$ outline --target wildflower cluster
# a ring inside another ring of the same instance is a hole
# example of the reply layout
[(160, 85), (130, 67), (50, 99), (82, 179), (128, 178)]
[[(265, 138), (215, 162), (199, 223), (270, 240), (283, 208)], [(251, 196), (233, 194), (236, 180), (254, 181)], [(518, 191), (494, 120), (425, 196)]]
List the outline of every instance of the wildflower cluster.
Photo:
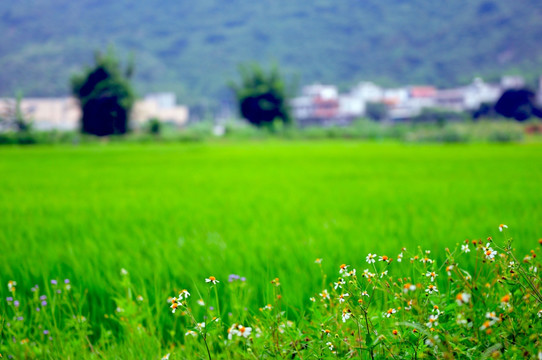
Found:
[[(321, 319), (321, 326), (327, 337), (332, 336), (335, 340), (324, 343), (332, 354), (347, 358), (360, 356), (364, 358), (386, 357), (399, 358), (417, 358), (427, 356), (442, 358), (457, 356), (476, 359), (483, 355), (500, 356), (506, 352), (507, 356), (542, 356), (542, 301), (539, 271), (540, 263), (536, 263), (536, 251), (532, 250), (520, 261), (514, 256), (511, 239), (506, 238), (502, 247), (489, 238), (484, 241), (479, 240), (467, 241), (453, 251), (446, 249), (446, 257), (442, 261), (432, 256), (430, 250), (419, 249), (411, 253), (404, 248), (398, 254), (395, 263), (390, 255), (369, 253), (363, 259), (357, 277), (355, 266), (342, 264), (338, 269), (337, 281), (328, 289), (322, 289), (317, 296), (310, 299), (313, 304), (312, 319)], [(499, 230), (504, 233), (507, 225), (499, 225)], [(402, 258), (409, 258), (411, 263), (405, 264)]]
[[(231, 273), (225, 281), (212, 275), (173, 291), (173, 296), (162, 302), (163, 312), (155, 312), (160, 305), (150, 303), (151, 296), (144, 291), (137, 292), (126, 269), (121, 270), (120, 281), (110, 313), (104, 315), (128, 344), (135, 344), (142, 349), (153, 349), (153, 357), (166, 359), (203, 358), (209, 359), (254, 358), (348, 358), (377, 359), (458, 358), (477, 359), (486, 357), (520, 358), (542, 358), (542, 300), (539, 256), (536, 248), (518, 257), (507, 234), (507, 225), (500, 225), (498, 229), (504, 234), (504, 241), (484, 240), (466, 240), (454, 249), (435, 254), (426, 249), (399, 249), (393, 254), (362, 253), (355, 263), (338, 265), (330, 279), (322, 268), (323, 258), (315, 259), (313, 266), (321, 271), (322, 285), (306, 299), (304, 308), (293, 307), (284, 296), (282, 284), (290, 279), (276, 278), (269, 280), (264, 298), (254, 298), (250, 282), (242, 276)], [(107, 357), (103, 352), (114, 348), (112, 331), (102, 328), (100, 336), (93, 338), (93, 331), (87, 319), (84, 294), (78, 293), (69, 280), (53, 280), (29, 288), (12, 279), (7, 284), (0, 315), (0, 355), (5, 358), (82, 358), (82, 350), (93, 357)], [(157, 327), (156, 316), (166, 317), (166, 329)]]
[[(358, 358), (414, 358), (430, 357), (443, 358), (455, 356), (475, 359), (484, 356), (542, 356), (542, 301), (535, 249), (519, 261), (513, 253), (510, 239), (501, 247), (490, 238), (465, 242), (452, 251), (446, 249), (445, 257), (433, 256), (430, 250), (418, 249), (412, 252), (403, 247), (395, 257), (385, 254), (370, 253), (360, 258), (361, 267), (345, 263), (337, 267), (336, 278), (308, 299), (309, 313), (295, 322), (286, 320), (278, 278), (271, 280), (274, 302), (260, 307), (258, 313), (243, 314), (238, 318), (228, 316), (226, 320), (230, 322), (223, 335), (220, 329), (205, 339), (219, 353), (237, 350), (261, 358), (273, 357)], [(314, 263), (321, 268), (322, 258), (317, 258)], [(503, 232), (508, 227), (499, 226)]]
[(0, 354), (8, 358), (32, 358), (36, 356), (52, 357), (59, 345), (66, 342), (65, 353), (75, 352), (75, 348), (80, 348), (88, 343), (88, 336), (91, 331), (86, 317), (82, 315), (79, 311), (84, 302), (80, 294), (73, 294), (70, 279), (59, 280), (52, 279), (42, 284), (26, 287), (14, 280), (7, 281), (7, 296), (3, 298), (2, 311), (0, 315)]

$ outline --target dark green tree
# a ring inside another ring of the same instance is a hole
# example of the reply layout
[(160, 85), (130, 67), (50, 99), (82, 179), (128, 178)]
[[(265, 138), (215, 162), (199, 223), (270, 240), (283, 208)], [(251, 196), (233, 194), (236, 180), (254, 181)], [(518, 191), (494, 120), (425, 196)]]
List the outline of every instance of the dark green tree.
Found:
[(386, 119), (388, 112), (386, 105), (382, 103), (376, 102), (368, 102), (366, 105), (366, 116), (370, 119), (376, 121), (381, 121), (385, 119)]
[(32, 129), (32, 123), (29, 115), (23, 111), (21, 105), (23, 97), (22, 92), (17, 92), (14, 100), (8, 99), (4, 100), (6, 104), (5, 105), (5, 111), (0, 114), (0, 129), (4, 128), (16, 131), (18, 133), (29, 133)]
[(508, 118), (513, 118), (519, 121), (524, 121), (534, 116), (538, 117), (542, 117), (542, 111), (536, 106), (535, 93), (529, 89), (524, 88), (522, 89), (509, 89), (503, 93), (495, 105), (495, 110), (498, 114)]
[(256, 64), (241, 66), (239, 70), (241, 79), (240, 84), (230, 84), (235, 94), (239, 108), (240, 114), (252, 124), (256, 126), (268, 126), (272, 127), (276, 121), (280, 121), (284, 124), (292, 123), (292, 119), (287, 102), (286, 87), (277, 66), (274, 66), (267, 72)]
[(162, 124), (158, 118), (151, 118), (148, 122), (147, 127), (148, 125), (148, 132), (151, 134), (156, 136), (161, 134), (162, 128)]
[(122, 69), (111, 47), (105, 54), (97, 52), (95, 56), (95, 66), (87, 67), (82, 73), (75, 75), (71, 78), (72, 93), (79, 99), (82, 111), (82, 132), (99, 136), (126, 133), (129, 129), (128, 123), (130, 112), (135, 100), (135, 96), (130, 82), (134, 69), (133, 61), (129, 62), (125, 69)]

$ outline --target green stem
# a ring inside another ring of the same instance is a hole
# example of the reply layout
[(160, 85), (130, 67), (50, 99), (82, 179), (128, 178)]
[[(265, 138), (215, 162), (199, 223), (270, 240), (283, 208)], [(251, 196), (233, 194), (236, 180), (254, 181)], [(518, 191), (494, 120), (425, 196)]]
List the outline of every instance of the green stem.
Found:
[(218, 291), (215, 284), (214, 290), (215, 290), (216, 305), (217, 307), (218, 317), (221, 322), (222, 321), (221, 316), (220, 304), (218, 295)]
[(206, 348), (209, 360), (212, 360), (209, 348), (206, 340), (206, 336), (203, 336), (204, 343)]

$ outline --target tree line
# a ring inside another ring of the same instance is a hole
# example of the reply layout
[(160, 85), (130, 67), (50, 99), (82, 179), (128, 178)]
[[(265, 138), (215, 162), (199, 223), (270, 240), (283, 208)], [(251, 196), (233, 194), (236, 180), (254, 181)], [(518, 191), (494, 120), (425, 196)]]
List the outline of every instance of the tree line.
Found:
[[(128, 132), (130, 128), (128, 123), (130, 112), (135, 102), (135, 95), (130, 82), (134, 72), (134, 63), (132, 59), (124, 68), (115, 55), (114, 51), (110, 49), (104, 53), (96, 52), (95, 63), (92, 67), (88, 67), (81, 73), (73, 76), (71, 80), (71, 88), (73, 95), (78, 98), (82, 111), (81, 128), (82, 132), (99, 136), (122, 134)], [(272, 127), (277, 121), (288, 125), (293, 121), (287, 103), (286, 86), (276, 65), (268, 71), (256, 64), (240, 66), (240, 83), (230, 83), (230, 87), (234, 93), (239, 107), (240, 114), (253, 125), (260, 127)], [(153, 128), (156, 132), (156, 123)]]

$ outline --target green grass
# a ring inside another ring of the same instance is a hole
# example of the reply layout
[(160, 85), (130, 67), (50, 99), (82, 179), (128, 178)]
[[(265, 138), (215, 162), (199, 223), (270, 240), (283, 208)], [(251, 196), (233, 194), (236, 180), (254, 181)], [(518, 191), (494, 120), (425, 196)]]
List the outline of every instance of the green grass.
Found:
[(89, 289), (83, 308), (94, 326), (113, 327), (103, 315), (114, 311), (113, 297), (117, 295), (121, 268), (127, 268), (133, 281), (156, 311), (155, 319), (164, 338), (172, 321), (164, 300), (175, 290), (200, 284), (210, 274), (225, 282), (229, 273), (241, 274), (255, 288), (247, 302), (258, 308), (269, 301), (269, 279), (280, 277), (285, 299), (292, 307), (301, 308), (321, 285), (321, 278), (314, 276), (314, 258), (324, 257), (324, 271), (335, 274), (338, 263), (361, 263), (368, 252), (382, 253), (420, 245), (432, 249), (436, 257), (443, 257), (444, 249), (468, 238), (481, 238), (497, 235), (499, 223), (507, 223), (520, 251), (528, 251), (542, 235), (540, 217), (542, 213), (542, 148), (541, 144), (519, 145), (403, 145), (392, 143), (320, 142), (266, 142), (161, 145), (111, 144), (71, 147), (0, 147), (0, 296), (7, 297), (7, 280), (17, 280), (20, 291), (27, 292), (35, 283), (42, 284), (53, 278), (68, 278), (81, 289)]

